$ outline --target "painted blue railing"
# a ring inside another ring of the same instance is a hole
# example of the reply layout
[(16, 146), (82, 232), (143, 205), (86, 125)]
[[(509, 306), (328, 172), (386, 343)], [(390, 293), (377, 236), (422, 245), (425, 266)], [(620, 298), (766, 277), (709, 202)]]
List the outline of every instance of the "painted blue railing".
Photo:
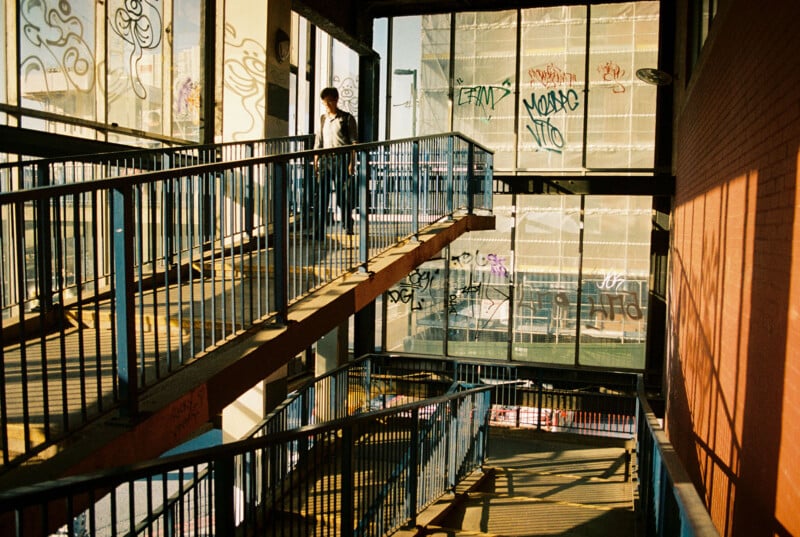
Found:
[(448, 489), (449, 481), (441, 480), (437, 488), (417, 477), (442, 475), (450, 467), (459, 469), (457, 479), (482, 465), (485, 454), (490, 388), (483, 387), (347, 418), (256, 438), (86, 476), (73, 477), (0, 493), (0, 525), (19, 537), (59, 534), (80, 536), (155, 535), (191, 536), (210, 535), (282, 535), (313, 534), (382, 536), (413, 523), (418, 512)]
[[(299, 531), (348, 535), (388, 535), (403, 526), (414, 526), (418, 513), (483, 464), (493, 405), (518, 399), (513, 387), (528, 386), (559, 375), (533, 367), (394, 355), (376, 355), (361, 358), (312, 381), (294, 393), (253, 431), (254, 438), (222, 447), (88, 476), (41, 484), (33, 488), (8, 491), (0, 495), (0, 523), (22, 535), (48, 535), (58, 531), (74, 535), (183, 535), (230, 534), (234, 529), (268, 535)], [(641, 499), (638, 511), (649, 536), (714, 537), (718, 535), (702, 502), (675, 455), (648, 404), (639, 375), (621, 374), (607, 378), (618, 389), (630, 384), (625, 378), (637, 378), (635, 393), (637, 478)], [(585, 408), (609, 409), (608, 401), (584, 397), (572, 402)], [(631, 394), (622, 388), (608, 395), (627, 402)], [(316, 410), (332, 401), (338, 407), (317, 415)]]
[(712, 521), (707, 508), (666, 436), (662, 426), (646, 399), (641, 378), (639, 376), (639, 430), (637, 450), (640, 506), (640, 515), (644, 522), (646, 535), (656, 537), (718, 537), (719, 533)]

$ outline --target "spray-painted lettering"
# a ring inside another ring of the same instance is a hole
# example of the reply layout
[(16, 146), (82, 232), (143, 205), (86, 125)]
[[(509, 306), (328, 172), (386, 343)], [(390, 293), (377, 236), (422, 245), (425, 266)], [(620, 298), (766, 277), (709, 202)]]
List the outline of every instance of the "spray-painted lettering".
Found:
[[(465, 86), (458, 88), (458, 96), (457, 103), (459, 106), (470, 105), (482, 110), (487, 120), (491, 118), (490, 112), (494, 110), (498, 103), (512, 93), (512, 84), (510, 80), (506, 78), (499, 86), (485, 85)], [(459, 79), (456, 82), (460, 84), (463, 80)]]
[(532, 93), (530, 99), (522, 99), (531, 122), (526, 127), (539, 149), (553, 152), (561, 153), (565, 144), (565, 140), (562, 133), (551, 121), (551, 116), (558, 113), (570, 113), (577, 109), (580, 105), (578, 93), (573, 89), (565, 90), (552, 90), (537, 97), (537, 93)]
[(625, 86), (619, 81), (625, 74), (625, 70), (620, 67), (619, 65), (610, 60), (600, 65), (596, 69), (601, 76), (603, 81), (612, 83), (611, 86), (613, 93), (625, 93)]
[(407, 276), (405, 280), (398, 284), (396, 289), (392, 289), (386, 292), (389, 301), (392, 303), (398, 303), (411, 304), (412, 311), (423, 309), (425, 300), (424, 298), (418, 298), (419, 294), (429, 293), (434, 280), (438, 274), (439, 270), (429, 271), (422, 271), (416, 269)]
[(530, 100), (523, 99), (523, 102), (529, 115), (532, 119), (536, 116), (541, 117), (546, 117), (561, 112), (568, 113), (576, 110), (579, 106), (579, 97), (577, 92), (573, 89), (567, 90), (552, 90), (537, 97), (537, 93), (532, 93)]
[[(602, 318), (603, 320), (614, 321), (618, 310), (624, 319), (626, 317), (632, 320), (641, 320), (643, 315), (639, 303), (638, 293), (634, 291), (624, 291), (620, 294), (600, 293), (597, 303), (592, 296), (588, 296), (589, 306), (589, 319), (595, 319)], [(608, 307), (606, 310), (606, 303)]]
[(598, 289), (609, 290), (618, 290), (626, 281), (624, 274), (620, 273), (613, 273), (609, 272), (611, 273), (606, 273), (602, 281), (596, 284)]
[(540, 84), (546, 88), (554, 88), (560, 85), (567, 85), (571, 86), (576, 80), (576, 75), (572, 73), (566, 72), (559, 68), (552, 63), (548, 63), (544, 68), (530, 68), (528, 71), (531, 85)]

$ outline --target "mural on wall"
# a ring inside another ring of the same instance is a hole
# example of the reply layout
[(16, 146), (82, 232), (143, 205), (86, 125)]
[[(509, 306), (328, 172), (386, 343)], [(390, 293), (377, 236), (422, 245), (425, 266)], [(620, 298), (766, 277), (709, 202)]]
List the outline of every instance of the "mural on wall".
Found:
[(358, 80), (357, 76), (348, 76), (342, 77), (338, 76), (334, 76), (333, 81), (333, 86), (337, 88), (339, 92), (339, 98), (338, 107), (341, 109), (350, 113), (358, 118)]
[(239, 104), (238, 112), (243, 115), (244, 120), (236, 124), (240, 127), (232, 133), (232, 140), (244, 139), (259, 135), (256, 131), (265, 122), (266, 64), (266, 50), (262, 43), (250, 38), (238, 38), (236, 30), (232, 25), (227, 24), (225, 35), (224, 87), (238, 97)]
[(145, 51), (158, 49), (161, 45), (162, 23), (161, 14), (158, 7), (148, 0), (125, 0), (122, 6), (109, 10), (109, 26), (112, 32), (130, 47), (130, 52), (128, 58), (128, 66), (131, 86), (137, 97), (144, 100), (147, 96), (147, 91), (141, 77), (140, 64)]
[(522, 102), (527, 113), (529, 121), (526, 128), (536, 145), (537, 150), (561, 153), (566, 143), (565, 137), (560, 126), (563, 121), (553, 121), (557, 118), (562, 119), (578, 110), (581, 104), (578, 92), (572, 87), (576, 82), (577, 78), (575, 74), (564, 71), (550, 62), (543, 68), (530, 68), (528, 72), (530, 79), (530, 86), (540, 91), (532, 91), (529, 98), (524, 98)]
[[(22, 46), (23, 56), (20, 62), (20, 74), (23, 91), (45, 94), (55, 90), (63, 91), (67, 88), (81, 92), (90, 92), (95, 86), (95, 60), (81, 20), (73, 14), (73, 5), (68, 1), (64, 0), (53, 2), (46, 0), (21, 0), (19, 8), (21, 34), (24, 40)], [(33, 53), (25, 54), (29, 50)]]
[(187, 77), (178, 83), (175, 93), (174, 119), (179, 125), (185, 122), (195, 125), (199, 124), (199, 112), (201, 97), (200, 90), (200, 83), (193, 81), (191, 77)]

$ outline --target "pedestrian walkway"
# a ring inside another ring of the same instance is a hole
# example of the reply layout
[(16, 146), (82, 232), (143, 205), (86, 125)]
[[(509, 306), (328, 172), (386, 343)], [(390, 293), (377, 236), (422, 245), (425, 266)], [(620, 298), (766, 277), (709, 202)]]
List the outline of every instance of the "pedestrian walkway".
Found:
[(509, 433), (493, 428), (490, 435), (486, 465), (483, 472), (472, 476), (458, 487), (455, 494), (444, 497), (418, 517), (416, 528), (396, 533), (398, 537), (424, 536), (493, 536), (634, 537), (639, 535), (634, 507), (636, 484), (625, 479), (626, 453), (624, 447), (600, 443), (590, 438), (584, 442), (552, 433), (548, 435), (538, 434)]

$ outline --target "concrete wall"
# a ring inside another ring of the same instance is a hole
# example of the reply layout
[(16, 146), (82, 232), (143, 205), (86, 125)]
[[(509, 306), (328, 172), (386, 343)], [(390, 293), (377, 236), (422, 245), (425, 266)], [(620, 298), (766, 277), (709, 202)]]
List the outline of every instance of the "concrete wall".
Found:
[(667, 431), (706, 501), (716, 526), (724, 536), (800, 535), (800, 232), (798, 169), (800, 142), (800, 2), (736, 0), (723, 2), (697, 66), (688, 81), (683, 66), (681, 44), (686, 26), (686, 0), (680, 0), (678, 10), (678, 78), (674, 86), (676, 96), (675, 169), (677, 178), (672, 256), (668, 369)]

